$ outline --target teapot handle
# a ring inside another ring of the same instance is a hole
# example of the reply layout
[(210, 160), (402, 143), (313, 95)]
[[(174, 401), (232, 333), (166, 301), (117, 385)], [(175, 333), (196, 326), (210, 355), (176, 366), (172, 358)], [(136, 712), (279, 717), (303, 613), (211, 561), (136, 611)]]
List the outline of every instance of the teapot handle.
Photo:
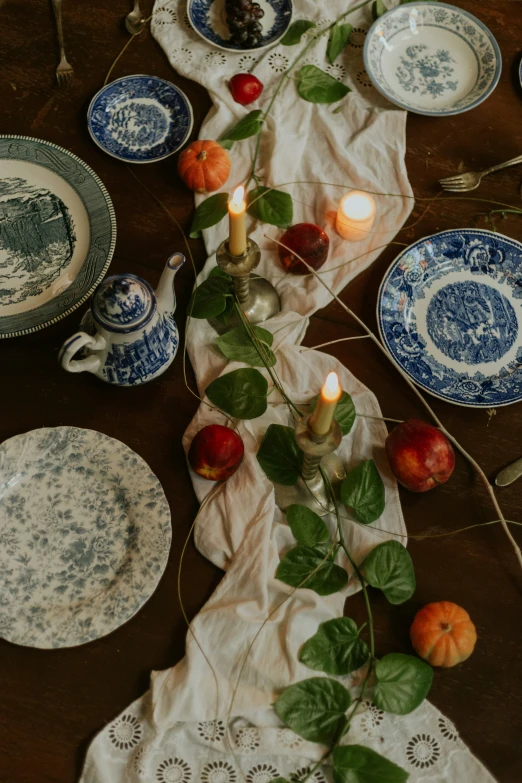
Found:
[(59, 359), (63, 368), (69, 372), (77, 373), (85, 371), (96, 373), (100, 367), (101, 361), (99, 356), (90, 355), (83, 359), (78, 360), (73, 358), (80, 349), (86, 347), (93, 351), (102, 351), (106, 346), (106, 341), (104, 337), (98, 333), (93, 337), (84, 332), (78, 332), (66, 341), (60, 350)]

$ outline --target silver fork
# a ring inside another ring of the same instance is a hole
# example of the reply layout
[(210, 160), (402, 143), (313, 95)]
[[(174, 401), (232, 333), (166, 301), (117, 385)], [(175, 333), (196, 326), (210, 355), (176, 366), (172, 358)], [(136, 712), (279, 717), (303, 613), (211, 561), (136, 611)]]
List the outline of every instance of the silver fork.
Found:
[(57, 32), (61, 58), (56, 71), (56, 76), (59, 87), (62, 88), (71, 86), (74, 80), (74, 71), (72, 67), (68, 62), (65, 56), (62, 23), (62, 4), (63, 0), (52, 0), (52, 5), (56, 20)]
[(455, 192), (466, 192), (476, 189), (479, 185), (483, 177), (491, 173), (522, 162), (522, 155), (515, 158), (494, 166), (482, 171), (474, 172), (468, 172), (439, 180), (444, 190)]

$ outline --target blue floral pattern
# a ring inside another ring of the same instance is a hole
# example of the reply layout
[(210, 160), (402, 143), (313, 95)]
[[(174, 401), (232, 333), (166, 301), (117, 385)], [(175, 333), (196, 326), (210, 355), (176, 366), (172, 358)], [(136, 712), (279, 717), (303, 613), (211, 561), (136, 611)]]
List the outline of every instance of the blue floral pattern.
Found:
[(404, 371), (420, 386), (445, 400), (475, 407), (494, 407), (522, 400), (522, 244), (489, 231), (464, 229), (457, 231), (447, 231), (419, 241), (403, 252), (391, 266), (382, 283), (378, 301), (379, 327), (384, 344)]
[(455, 63), (448, 50), (440, 49), (430, 54), (426, 44), (408, 46), (405, 51), (405, 56), (401, 58), (401, 63), (396, 72), (398, 80), (405, 91), (424, 95), (428, 94), (435, 98), (447, 91), (456, 91), (458, 86), (458, 80), (453, 77), (454, 69), (450, 63)]
[[(446, 115), (457, 114), (475, 107), (491, 94), (499, 81), (502, 64), (501, 54), (497, 43), (490, 31), (475, 17), (463, 10), (438, 2), (422, 2), (407, 10), (402, 6), (392, 9), (374, 22), (365, 40), (364, 53), (365, 68), (374, 84), (387, 98), (400, 107), (420, 114), (433, 115)], [(460, 85), (460, 75), (467, 75), (477, 69), (476, 80), (466, 89)], [(400, 54), (400, 65), (390, 64), (390, 52)], [(451, 47), (452, 40), (466, 43)], [(428, 104), (425, 97), (431, 97), (432, 101)], [(445, 100), (436, 102), (442, 96)]]
[(187, 140), (191, 132), (193, 121), (192, 107), (183, 92), (173, 84), (157, 77), (139, 75), (120, 78), (102, 88), (93, 98), (88, 111), (88, 128), (93, 139), (104, 151), (121, 160), (138, 163), (160, 160), (176, 152)]
[(0, 447), (0, 636), (20, 645), (47, 648), (76, 646), (107, 634), (131, 618), (152, 594), (166, 566), (171, 540), (170, 510), (159, 481), (140, 457), (124, 444), (99, 432), (71, 427), (59, 427), (36, 430), (7, 440)]

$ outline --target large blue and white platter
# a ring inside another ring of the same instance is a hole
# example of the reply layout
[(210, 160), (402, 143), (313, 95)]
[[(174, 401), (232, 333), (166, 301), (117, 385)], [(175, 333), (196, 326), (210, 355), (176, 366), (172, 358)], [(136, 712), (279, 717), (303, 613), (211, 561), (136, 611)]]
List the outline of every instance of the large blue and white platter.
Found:
[(94, 142), (111, 156), (129, 163), (148, 163), (164, 159), (179, 150), (188, 139), (193, 125), (193, 112), (190, 102), (183, 92), (172, 83), (154, 76), (134, 75), (120, 78), (103, 87), (92, 99), (87, 116), (89, 131)]
[(0, 338), (18, 336), (39, 330), (67, 316), (88, 298), (106, 273), (113, 255), (116, 239), (116, 223), (112, 202), (101, 180), (82, 160), (68, 151), (50, 142), (23, 136), (0, 136)]
[(124, 444), (99, 432), (71, 427), (56, 427), (36, 430), (8, 439), (0, 447), (0, 637), (20, 645), (43, 648), (69, 647), (82, 644), (108, 634), (131, 618), (153, 593), (166, 566), (171, 542), (170, 509), (160, 483), (143, 459)]
[(478, 19), (462, 9), (440, 2), (415, 2), (398, 6), (377, 19), (369, 31), (365, 41), (364, 52), (365, 68), (375, 87), (393, 103), (412, 112), (425, 115), (442, 116), (458, 114), (474, 108), (489, 96), (499, 81), (502, 64), (502, 58), (497, 42), (486, 26)]
[(218, 48), (232, 52), (258, 51), (274, 45), (285, 35), (292, 21), (293, 9), (293, 0), (256, 0), (264, 12), (264, 16), (259, 20), (262, 28), (262, 36), (258, 45), (247, 49), (230, 41), (230, 34), (225, 15), (225, 0), (187, 0), (187, 13), (189, 21), (196, 33), (209, 43)]
[(522, 243), (487, 230), (463, 229), (442, 232), (420, 240), (402, 252), (386, 273), (378, 295), (377, 316), (382, 341), (397, 363), (417, 385), (443, 400), (469, 407), (493, 408), (522, 400)]

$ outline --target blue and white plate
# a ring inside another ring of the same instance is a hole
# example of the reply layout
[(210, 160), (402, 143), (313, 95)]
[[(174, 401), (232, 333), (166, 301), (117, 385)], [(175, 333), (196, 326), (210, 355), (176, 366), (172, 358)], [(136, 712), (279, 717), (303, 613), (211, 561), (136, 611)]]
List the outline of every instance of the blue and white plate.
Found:
[(113, 255), (116, 239), (116, 221), (110, 197), (98, 176), (80, 159), (68, 151), (49, 142), (23, 136), (0, 136), (0, 338), (18, 336), (39, 330), (63, 318), (80, 306), (91, 294), (106, 273)]
[(293, 0), (256, 0), (264, 12), (264, 16), (259, 20), (262, 27), (262, 38), (258, 45), (247, 49), (239, 44), (235, 44), (230, 41), (230, 33), (225, 17), (225, 0), (187, 0), (187, 10), (189, 21), (196, 32), (209, 43), (220, 49), (236, 52), (258, 51), (276, 44), (284, 35), (291, 24), (293, 12)]
[(103, 87), (92, 99), (87, 116), (89, 132), (94, 141), (106, 152), (117, 159), (131, 163), (146, 163), (158, 161), (176, 152), (188, 140), (193, 124), (193, 114), (191, 104), (183, 92), (173, 84), (157, 77), (144, 75), (134, 75), (121, 78)]
[(425, 115), (445, 116), (462, 113), (477, 106), (491, 94), (500, 79), (502, 58), (497, 42), (482, 22), (464, 10), (441, 2), (420, 2), (399, 6), (380, 17), (369, 30), (364, 47), (364, 58), (366, 70), (375, 87), (393, 103), (412, 112)]
[(69, 647), (82, 644), (110, 633), (131, 618), (152, 595), (166, 566), (171, 542), (170, 508), (159, 481), (141, 457), (121, 442), (97, 431), (65, 427), (39, 429), (8, 439), (0, 447), (0, 637), (20, 645), (43, 648)]
[(379, 292), (377, 310), (378, 323), (382, 341), (396, 361), (415, 383), (437, 397), (463, 406), (489, 408), (515, 403), (522, 399), (522, 243), (487, 230), (462, 229), (442, 232), (420, 240), (402, 252), (386, 273)]

